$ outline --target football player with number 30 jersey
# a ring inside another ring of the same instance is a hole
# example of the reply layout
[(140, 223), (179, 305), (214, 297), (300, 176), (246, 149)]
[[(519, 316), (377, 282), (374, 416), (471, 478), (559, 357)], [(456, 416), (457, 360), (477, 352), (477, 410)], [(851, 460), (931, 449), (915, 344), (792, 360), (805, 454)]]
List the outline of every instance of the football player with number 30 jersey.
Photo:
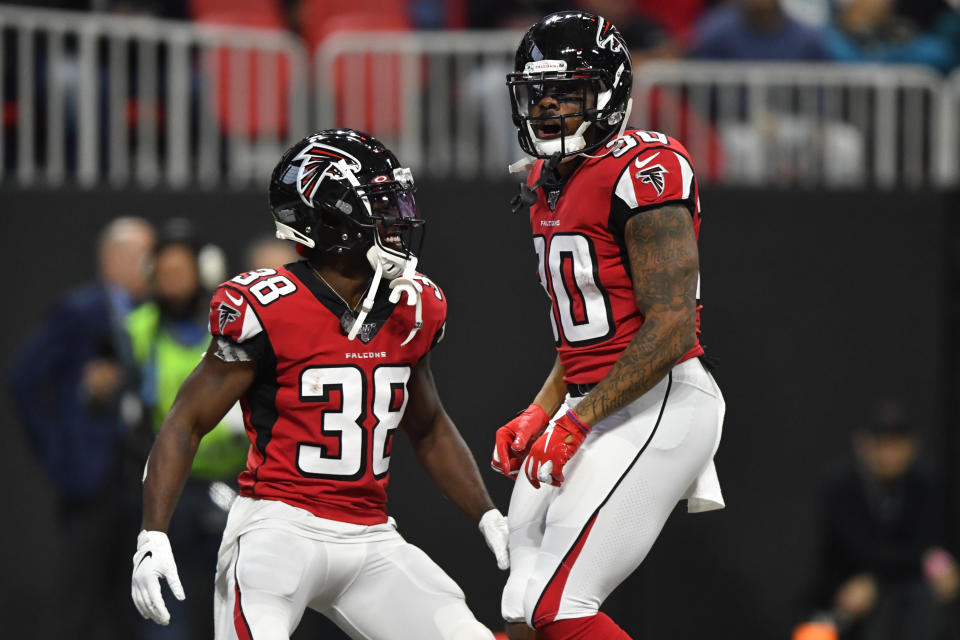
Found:
[(553, 13), (529, 29), (518, 47), (514, 72), (506, 76), (521, 148), (534, 159), (512, 164), (511, 171), (529, 170), (527, 179), (514, 203), (515, 211), (528, 207), (540, 281), (551, 301), (550, 320), (559, 357), (531, 406), (497, 431), (492, 467), (508, 477), (525, 476), (515, 483), (509, 510), (511, 572), (501, 601), (511, 639), (538, 637), (542, 640), (622, 640), (630, 637), (598, 609), (608, 594), (640, 565), (679, 499), (687, 499), (689, 512), (722, 508), (723, 502), (713, 463), (724, 415), (724, 397), (701, 361), (698, 240), (700, 227), (698, 187), (688, 153), (677, 141), (661, 133), (627, 129), (633, 73), (628, 48), (616, 28), (602, 17), (580, 11)]
[(285, 153), (271, 177), (270, 202), (279, 238), (295, 241), (304, 260), (276, 269), (258, 269), (235, 277), (219, 286), (210, 304), (211, 344), (203, 360), (181, 388), (150, 455), (144, 477), (144, 517), (134, 561), (132, 596), (141, 615), (164, 625), (170, 621), (161, 593), (161, 578), (179, 599), (185, 598), (165, 532), (199, 441), (239, 398), (251, 446), (219, 552), (215, 589), (216, 640), (277, 640), (290, 638), (307, 606), (327, 616), (352, 637), (378, 639), (406, 637), (441, 640), (492, 640), (493, 636), (468, 610), (461, 589), (418, 548), (404, 541), (385, 511), (392, 438), (398, 427), (407, 434), (422, 465), (451, 500), (477, 522), (501, 569), (508, 568), (506, 520), (491, 502), (471, 454), (439, 401), (429, 363), (430, 350), (443, 338), (447, 302), (440, 288), (418, 271), (412, 241), (424, 223), (417, 214), (412, 175), (381, 142), (354, 130), (325, 130), (302, 140)]

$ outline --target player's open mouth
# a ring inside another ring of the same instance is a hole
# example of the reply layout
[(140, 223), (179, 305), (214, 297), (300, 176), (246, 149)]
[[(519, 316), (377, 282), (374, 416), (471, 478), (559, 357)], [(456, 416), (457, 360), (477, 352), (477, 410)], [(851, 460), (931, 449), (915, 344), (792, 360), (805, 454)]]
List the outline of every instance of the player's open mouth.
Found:
[(559, 120), (554, 120), (548, 121), (539, 124), (535, 127), (535, 131), (540, 139), (547, 139), (559, 137), (561, 133), (561, 128)]
[(381, 238), (383, 244), (391, 248), (402, 250), (403, 248), (403, 244), (399, 234), (393, 233)]

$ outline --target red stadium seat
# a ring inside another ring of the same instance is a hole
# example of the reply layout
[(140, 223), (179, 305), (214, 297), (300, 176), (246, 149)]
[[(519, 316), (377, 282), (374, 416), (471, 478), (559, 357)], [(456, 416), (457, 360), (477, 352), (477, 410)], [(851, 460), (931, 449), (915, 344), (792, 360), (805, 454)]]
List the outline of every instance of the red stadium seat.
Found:
[[(342, 125), (362, 130), (377, 136), (393, 136), (399, 133), (403, 119), (402, 107), (401, 58), (394, 55), (358, 54), (343, 57), (335, 67), (333, 77), (323, 79), (336, 93), (336, 122), (321, 123), (325, 126)], [(313, 51), (329, 36), (337, 32), (378, 31), (407, 31), (412, 27), (403, 3), (387, 0), (376, 13), (364, 11), (334, 14), (320, 10), (325, 2), (306, 2), (315, 10), (303, 13), (301, 23), (304, 37)], [(344, 94), (351, 85), (348, 74), (357, 74), (362, 78), (363, 101), (358, 105)], [(370, 0), (360, 0), (354, 4), (363, 10)]]
[(258, 26), (268, 28), (284, 28), (283, 10), (278, 0), (189, 0), (189, 12), (194, 21), (243, 26)]
[[(250, 136), (268, 135), (284, 138), (288, 124), (288, 107), (287, 90), (290, 80), (290, 61), (282, 57), (268, 54), (233, 50), (225, 47), (217, 50), (216, 85), (220, 99), (216, 108), (221, 128), (228, 133)], [(190, 0), (190, 14), (199, 23), (279, 30), (285, 29), (283, 10), (278, 0)], [(246, 86), (247, 90), (246, 119), (237, 115), (230, 98), (233, 87), (232, 69), (236, 64), (242, 64), (247, 70)], [(260, 96), (263, 91), (277, 93), (273, 113), (261, 113)]]
[(302, 0), (300, 4), (299, 20), (302, 34), (308, 45), (309, 51), (314, 51), (327, 35), (338, 30), (354, 30), (365, 31), (398, 28), (404, 30), (409, 29), (411, 25), (405, 0), (349, 0), (345, 2), (333, 0)]

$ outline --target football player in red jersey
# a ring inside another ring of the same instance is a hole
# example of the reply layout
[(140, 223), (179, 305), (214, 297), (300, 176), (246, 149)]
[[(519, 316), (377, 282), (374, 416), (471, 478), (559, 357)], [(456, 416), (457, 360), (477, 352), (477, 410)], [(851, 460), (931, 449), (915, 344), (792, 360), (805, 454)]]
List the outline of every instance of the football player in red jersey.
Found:
[(493, 506), (469, 450), (440, 403), (431, 373), (429, 352), (443, 337), (447, 303), (441, 290), (417, 269), (409, 238), (422, 226), (414, 201), (412, 175), (380, 141), (347, 129), (321, 131), (288, 149), (273, 173), (269, 195), (278, 237), (295, 241), (305, 260), (274, 269), (260, 269), (237, 276), (218, 287), (210, 306), (211, 343), (204, 358), (182, 387), (152, 449), (144, 475), (144, 515), (133, 566), (132, 595), (140, 614), (163, 625), (170, 621), (160, 590), (163, 578), (179, 600), (184, 597), (165, 532), (200, 440), (238, 399), (251, 445), (219, 552), (215, 589), (216, 640), (272, 640), (289, 638), (307, 606), (327, 616), (352, 637), (379, 639), (403, 637), (443, 640), (492, 640), (493, 636), (471, 613), (458, 586), (418, 548), (404, 541), (385, 510), (392, 437), (398, 427), (407, 434), (422, 465), (445, 494), (478, 524), (501, 569), (508, 567), (506, 519)]
[(622, 629), (598, 610), (604, 600), (644, 559), (678, 500), (687, 499), (690, 512), (724, 506), (713, 463), (725, 410), (722, 394), (700, 360), (699, 327), (698, 190), (689, 156), (681, 144), (661, 133), (626, 129), (633, 76), (628, 49), (615, 27), (601, 17), (581, 11), (553, 13), (529, 29), (517, 50), (515, 70), (506, 77), (521, 148), (536, 159), (518, 163), (510, 169), (530, 168), (515, 208), (528, 206), (540, 281), (552, 302), (550, 316), (559, 357), (531, 406), (497, 431), (492, 467), (509, 477), (525, 476), (515, 483), (509, 510), (511, 572), (502, 598), (502, 612), (511, 638), (538, 637), (548, 640), (629, 638)]

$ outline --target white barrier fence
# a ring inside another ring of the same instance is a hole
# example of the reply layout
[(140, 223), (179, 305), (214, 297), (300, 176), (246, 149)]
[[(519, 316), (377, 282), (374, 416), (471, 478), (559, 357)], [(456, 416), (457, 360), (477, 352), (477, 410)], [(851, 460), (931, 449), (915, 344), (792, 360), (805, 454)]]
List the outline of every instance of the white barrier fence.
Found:
[(874, 185), (885, 188), (899, 186), (914, 188), (935, 184), (943, 161), (939, 134), (950, 117), (941, 110), (942, 78), (926, 68), (906, 66), (824, 65), (757, 63), (750, 64), (659, 62), (644, 66), (637, 75), (633, 120), (645, 123), (645, 127), (664, 131), (686, 142), (701, 175), (723, 183), (758, 185), (792, 185), (837, 187)]
[(953, 186), (960, 185), (960, 69), (956, 69), (949, 77), (945, 85), (941, 101), (940, 116), (941, 129), (939, 133), (941, 138), (940, 159), (939, 166), (940, 172), (938, 176), (940, 184)]
[[(943, 134), (955, 127), (960, 109), (947, 101), (948, 85), (934, 72), (922, 67), (773, 63), (740, 64), (675, 61), (648, 63), (636, 69), (632, 125), (662, 131), (686, 143), (703, 182), (760, 186), (850, 187), (872, 185), (884, 188), (899, 186), (913, 188), (958, 182), (958, 149)], [(396, 144), (403, 161), (432, 175), (503, 177), (505, 165), (519, 156), (504, 80), (521, 33), (452, 33), (341, 34), (328, 39), (314, 57), (314, 72), (319, 108), (318, 122), (365, 127), (372, 133)]]
[(363, 129), (395, 148), (402, 161), (422, 173), (440, 177), (451, 175), (469, 179), (476, 176), (505, 177), (507, 165), (521, 155), (510, 116), (510, 107), (504, 76), (512, 69), (514, 55), (522, 32), (390, 32), (386, 33), (340, 33), (329, 37), (314, 55), (314, 77), (317, 96), (317, 122)]
[(242, 184), (254, 177), (261, 183), (289, 139), (298, 138), (307, 127), (306, 57), (300, 41), (287, 33), (253, 29), (207, 27), (181, 22), (0, 6), (0, 56), (13, 56), (0, 62), (5, 77), (0, 86), (0, 102), (4, 108), (4, 126), (0, 136), (0, 157), (4, 158), (4, 179), (21, 185), (46, 184), (55, 186), (72, 179), (85, 187), (105, 183), (118, 186), (132, 182), (145, 187), (164, 185), (174, 188), (197, 183), (213, 186), (226, 182)]
[[(57, 186), (66, 183), (180, 187), (262, 184), (283, 148), (312, 129), (349, 125), (382, 138), (420, 177), (497, 178), (506, 176), (505, 166), (520, 156), (504, 81), (521, 34), (517, 32), (427, 32), (335, 33), (308, 59), (300, 40), (285, 32), (238, 28), (214, 28), (190, 23), (0, 6), (0, 100), (4, 120), (0, 132), (0, 178), (5, 184)], [(960, 72), (945, 80), (925, 68), (884, 66), (696, 63), (652, 62), (637, 69), (632, 124), (670, 134), (687, 143), (702, 182), (770, 186), (919, 188), (960, 183)]]

